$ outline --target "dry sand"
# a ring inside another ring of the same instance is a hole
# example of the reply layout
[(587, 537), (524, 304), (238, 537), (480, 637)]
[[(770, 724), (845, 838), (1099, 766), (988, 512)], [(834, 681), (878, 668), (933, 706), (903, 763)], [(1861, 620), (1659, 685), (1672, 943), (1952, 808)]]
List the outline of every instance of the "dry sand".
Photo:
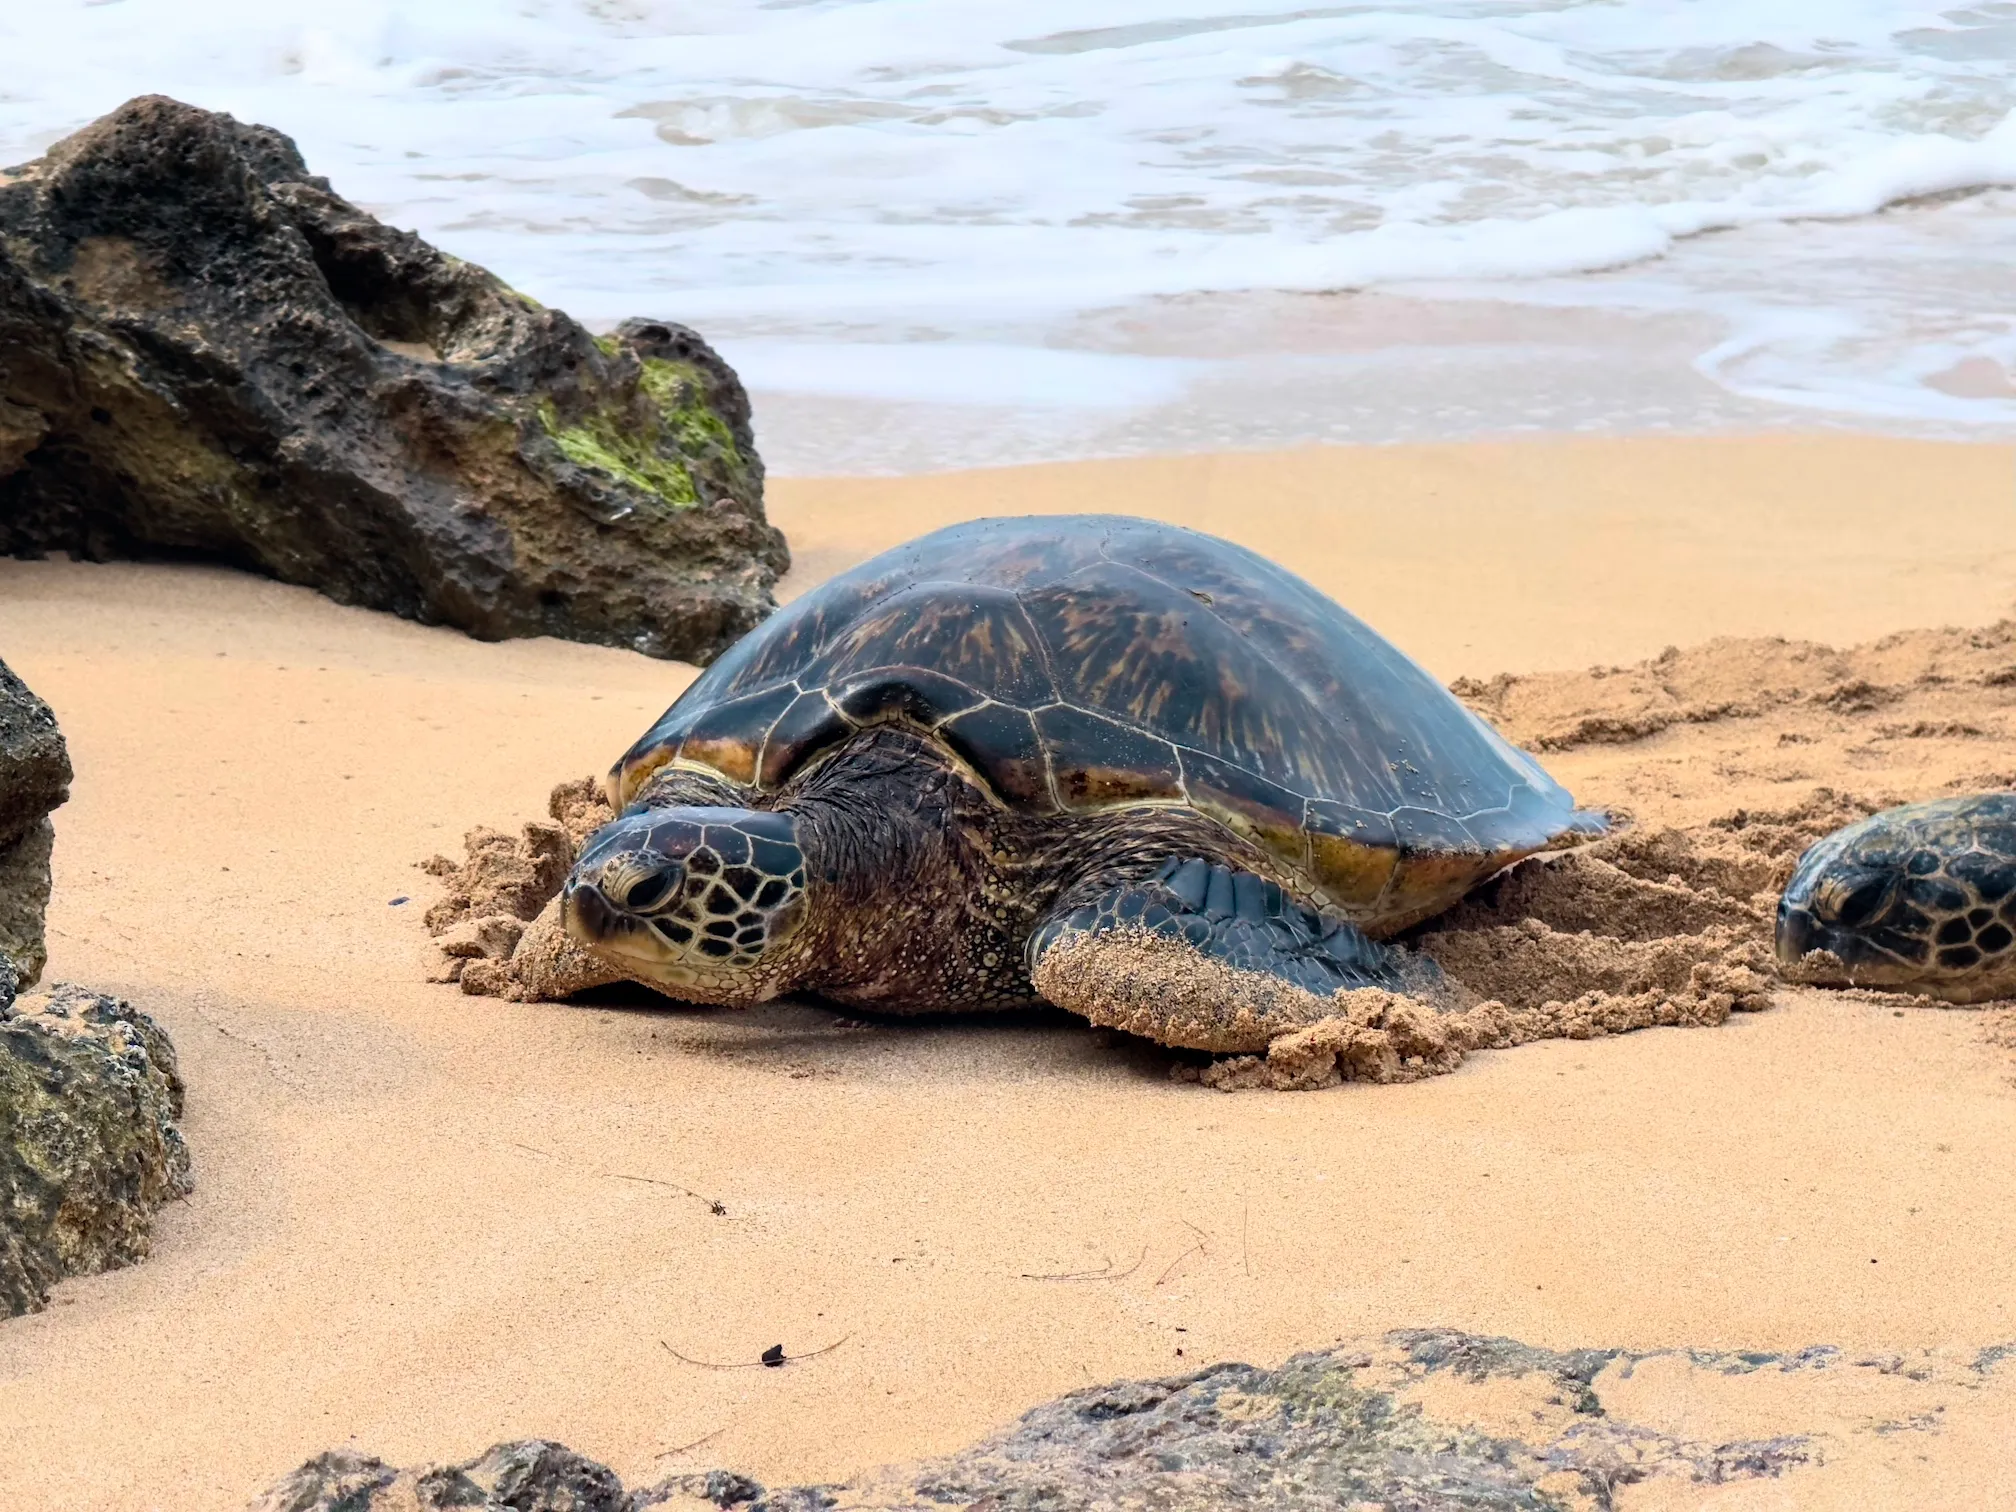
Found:
[[(774, 1482), (826, 1479), (956, 1447), (1060, 1390), (1227, 1357), (1259, 1361), (1396, 1326), (1448, 1325), (1558, 1348), (1844, 1349), (1860, 1359), (1941, 1350), (1924, 1382), (1827, 1394), (1812, 1375), (1636, 1368), (1632, 1415), (1701, 1436), (1818, 1431), (1825, 1463), (1782, 1481), (1626, 1488), (1624, 1508), (1977, 1507), (2015, 1500), (2016, 1367), (1972, 1372), (1973, 1351), (2016, 1338), (2016, 1059), (1992, 1015), (1796, 990), (1723, 1026), (1549, 1042), (1473, 1056), (1456, 1074), (1404, 1085), (1229, 1096), (1169, 1080), (1167, 1058), (1059, 1019), (855, 1029), (808, 1005), (739, 1014), (497, 1002), (427, 983), (425, 857), (472, 827), (538, 813), (553, 781), (606, 765), (685, 683), (689, 669), (548, 641), (485, 647), (218, 570), (0, 562), (0, 652), (57, 709), (80, 773), (59, 825), (51, 974), (132, 996), (174, 1033), (188, 1077), (197, 1192), (164, 1214), (153, 1259), (62, 1287), (48, 1312), (0, 1325), (0, 1507), (233, 1509), (311, 1452), (347, 1443), (407, 1464), (534, 1433), (564, 1440), (641, 1483), (670, 1470), (723, 1464)], [(1630, 662), (1719, 634), (1862, 642), (1922, 624), (1988, 625), (2016, 601), (2016, 450), (1848, 439), (1576, 442), (1158, 459), (896, 480), (780, 481), (773, 512), (800, 550), (800, 586), (924, 527), (980, 513), (1102, 508), (1153, 514), (1239, 538), (1307, 574), (1445, 677)], [(1902, 667), (1882, 708), (1813, 701), (1842, 683), (1825, 657), (1723, 648), (1720, 663), (1482, 688), (1585, 802), (1620, 802), (1652, 826), (1797, 807), (1819, 788), (1883, 798), (2016, 778), (2006, 754), (2016, 690), (1945, 677), (1937, 657), (1997, 656), (1959, 637), (1854, 664)], [(679, 1362), (813, 1349), (844, 1345), (785, 1371), (708, 1371)], [(1593, 744), (1615, 688), (1653, 733)], [(1712, 681), (1759, 684), (1745, 707), (1710, 710)], [(1114, 1261), (1114, 1281), (1039, 1280)]]

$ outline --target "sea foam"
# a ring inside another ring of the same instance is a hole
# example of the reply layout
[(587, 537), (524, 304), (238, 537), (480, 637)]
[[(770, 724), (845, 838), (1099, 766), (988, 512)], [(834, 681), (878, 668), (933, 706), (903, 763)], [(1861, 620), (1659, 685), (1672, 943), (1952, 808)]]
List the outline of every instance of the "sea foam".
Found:
[[(1093, 310), (1212, 293), (1352, 290), (1422, 283), (1488, 297), (1617, 306), (1628, 290), (1584, 275), (1671, 264), (1633, 286), (1650, 309), (1713, 310), (1727, 325), (1698, 371), (1761, 401), (1964, 425), (2016, 423), (2016, 401), (1927, 388), (1928, 364), (2004, 361), (2016, 297), (1973, 273), (1933, 303), (1976, 301), (1975, 330), (1942, 316), (1924, 344), (1878, 253), (1912, 262), (1956, 233), (1994, 266), (2012, 238), (2007, 211), (1953, 234), (1940, 212), (1876, 246), (1860, 287), (1831, 276), (1829, 302), (1815, 305), (1813, 267), (1832, 262), (1826, 225), (1867, 219), (1898, 203), (2016, 184), (2016, 6), (1929, 7), (1869, 0), (1421, 0), (1383, 5), (1181, 4), (1174, 0), (357, 0), (50, 0), (0, 11), (0, 159), (20, 160), (131, 94), (155, 90), (283, 128), (350, 197), (592, 320), (653, 309), (708, 323), (791, 388), (787, 348), (796, 343), (802, 391), (1012, 393), (1019, 382), (986, 378), (989, 347), (1058, 345), (1060, 322)], [(1779, 279), (1728, 278), (1690, 246), (1774, 228)], [(1175, 371), (1135, 369), (1110, 387), (1065, 363), (1043, 392), (1150, 403)], [(877, 350), (819, 356), (809, 341), (864, 341)], [(888, 348), (951, 342), (903, 367)]]

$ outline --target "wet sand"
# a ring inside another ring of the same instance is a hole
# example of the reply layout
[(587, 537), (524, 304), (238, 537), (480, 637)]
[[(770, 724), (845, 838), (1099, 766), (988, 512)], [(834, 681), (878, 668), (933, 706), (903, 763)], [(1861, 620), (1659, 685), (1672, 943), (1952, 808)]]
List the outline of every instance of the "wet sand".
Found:
[[(1298, 1349), (1402, 1326), (1454, 1326), (1551, 1347), (1973, 1351), (2016, 1338), (2016, 1058), (1983, 1015), (1793, 990), (1717, 1029), (1666, 1029), (1478, 1054), (1453, 1075), (1401, 1086), (1227, 1095), (1168, 1080), (1168, 1058), (1057, 1019), (852, 1029), (814, 1005), (735, 1013), (503, 1003), (428, 984), (423, 859), (474, 826), (536, 815), (554, 781), (604, 767), (686, 682), (691, 669), (551, 641), (481, 645), (219, 570), (0, 561), (0, 652), (58, 711), (79, 772), (59, 830), (50, 975), (129, 995), (170, 1028), (188, 1074), (197, 1192), (162, 1215), (156, 1254), (137, 1268), (64, 1284), (46, 1313), (0, 1324), (0, 1506), (234, 1509), (310, 1453), (348, 1443), (401, 1463), (472, 1455), (501, 1437), (557, 1437), (642, 1484), (670, 1470), (725, 1465), (772, 1482), (822, 1480), (954, 1448), (1061, 1390), (1228, 1357), (1270, 1364)], [(888, 480), (779, 480), (772, 510), (800, 552), (799, 587), (929, 525), (977, 514), (1099, 508), (1154, 514), (1238, 538), (1304, 572), (1444, 677), (1628, 662), (1723, 633), (1859, 642), (1917, 625), (1990, 623), (2016, 603), (2016, 448), (1809, 439), (1573, 442), (1172, 458)], [(1997, 706), (1968, 735), (1852, 736), (1786, 748), (1769, 717), (1677, 724), (1634, 744), (1573, 746), (1545, 759), (1583, 798), (1678, 822), (1794, 803), (1819, 786), (1916, 796), (1994, 773), (2010, 732)], [(1652, 1488), (1624, 1507), (1865, 1505), (1980, 1506), (2007, 1495), (2016, 1389), (1993, 1372), (1952, 1387), (1948, 1430), (1849, 1432), (1810, 1480)], [(1677, 1396), (1648, 1372), (1642, 1409), (1710, 1424), (1732, 1415), (1870, 1425), (1853, 1402), (1809, 1406), (1759, 1384)], [(705, 1370), (781, 1343), (794, 1354), (846, 1342), (787, 1370)], [(1112, 1263), (1114, 1280), (1043, 1280)]]

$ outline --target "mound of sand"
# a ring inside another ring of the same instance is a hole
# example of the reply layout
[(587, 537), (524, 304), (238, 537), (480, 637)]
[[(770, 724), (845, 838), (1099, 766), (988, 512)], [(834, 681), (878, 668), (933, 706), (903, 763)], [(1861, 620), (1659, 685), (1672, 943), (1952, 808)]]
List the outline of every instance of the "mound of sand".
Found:
[(1846, 651), (1784, 638), (1720, 638), (1683, 650), (1673, 646), (1632, 667), (1594, 667), (1582, 672), (1458, 679), (1451, 689), (1515, 740), (1537, 752), (1560, 752), (1594, 744), (1632, 744), (1679, 724), (1712, 724), (1729, 720), (1772, 719), (1780, 725), (1780, 744), (1799, 744), (1842, 729), (1843, 720), (1878, 738), (1983, 737), (1990, 733), (1983, 718), (2016, 703), (2016, 621), (2004, 620), (1979, 630), (1937, 629), (1901, 632)]
[(586, 777), (555, 786), (548, 800), (549, 821), (527, 821), (516, 836), (479, 825), (465, 834), (463, 862), (439, 854), (421, 863), (421, 869), (444, 881), (444, 895), (428, 910), (424, 921), (443, 957), (429, 980), (459, 983), (465, 993), (530, 1001), (564, 998), (578, 992), (627, 980), (626, 976), (578, 947), (566, 935), (558, 917), (558, 893), (586, 839), (614, 815), (598, 779)]

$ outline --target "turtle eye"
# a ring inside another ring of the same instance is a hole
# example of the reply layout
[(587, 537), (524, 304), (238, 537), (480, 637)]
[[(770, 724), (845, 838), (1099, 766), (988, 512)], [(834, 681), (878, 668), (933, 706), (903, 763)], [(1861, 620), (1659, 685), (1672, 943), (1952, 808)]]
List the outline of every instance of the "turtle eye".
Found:
[(1883, 914), (1896, 890), (1897, 880), (1895, 872), (1875, 871), (1828, 878), (1816, 889), (1813, 901), (1813, 912), (1824, 922), (1850, 928), (1862, 927)]
[(663, 868), (647, 875), (631, 885), (624, 900), (627, 907), (633, 910), (647, 910), (663, 900), (676, 881), (676, 872), (671, 868)]

